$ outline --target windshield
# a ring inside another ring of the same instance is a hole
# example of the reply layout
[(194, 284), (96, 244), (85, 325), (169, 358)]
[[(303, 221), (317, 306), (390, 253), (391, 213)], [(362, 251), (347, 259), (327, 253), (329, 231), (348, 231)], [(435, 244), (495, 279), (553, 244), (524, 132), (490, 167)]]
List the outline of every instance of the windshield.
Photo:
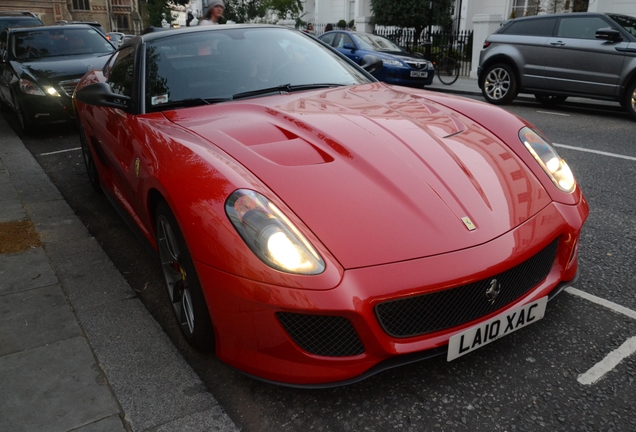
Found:
[(98, 32), (91, 28), (77, 28), (73, 29), (65, 28), (56, 28), (47, 30), (35, 30), (16, 33), (13, 39), (13, 55), (15, 59), (19, 61), (40, 59), (60, 56), (79, 55), (90, 55), (111, 53), (115, 50), (112, 45)]
[(636, 18), (628, 16), (622, 15), (608, 14), (608, 16), (614, 20), (633, 36), (636, 36)]
[(185, 107), (194, 104), (210, 103), (278, 92), (300, 91), (316, 88), (364, 83), (372, 81), (367, 75), (310, 37), (298, 32), (283, 28), (248, 28), (242, 27), (183, 33), (173, 32), (168, 36), (149, 42), (146, 51), (146, 106), (148, 111), (158, 111), (183, 101)]
[(352, 34), (352, 36), (361, 49), (366, 50), (386, 52), (402, 52), (403, 50), (397, 45), (388, 39), (380, 36), (369, 34)]

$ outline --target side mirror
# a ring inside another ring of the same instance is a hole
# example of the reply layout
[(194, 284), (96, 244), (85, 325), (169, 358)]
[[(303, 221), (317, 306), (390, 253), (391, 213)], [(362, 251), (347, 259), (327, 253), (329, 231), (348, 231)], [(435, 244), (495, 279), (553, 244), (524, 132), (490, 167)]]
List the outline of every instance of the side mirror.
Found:
[(381, 59), (373, 55), (368, 55), (364, 56), (360, 62), (360, 66), (368, 72), (373, 75), (373, 74), (381, 69), (383, 65), (383, 63)]
[(355, 51), (357, 49), (354, 45), (350, 44), (344, 44), (342, 48), (344, 49), (348, 49), (352, 51)]
[(114, 92), (108, 84), (104, 83), (93, 83), (75, 92), (73, 97), (85, 104), (104, 107), (108, 107), (121, 109), (126, 111), (130, 108), (131, 99), (129, 96), (121, 95)]
[(598, 39), (607, 40), (613, 42), (623, 41), (623, 39), (620, 32), (618, 30), (611, 28), (601, 28), (596, 31), (595, 36)]

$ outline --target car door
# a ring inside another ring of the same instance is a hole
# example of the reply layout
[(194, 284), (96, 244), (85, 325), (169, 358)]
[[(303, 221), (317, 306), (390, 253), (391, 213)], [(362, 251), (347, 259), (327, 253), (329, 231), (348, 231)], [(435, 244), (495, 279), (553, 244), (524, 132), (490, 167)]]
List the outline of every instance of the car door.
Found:
[(8, 33), (4, 30), (0, 35), (0, 100), (8, 104), (11, 104), (10, 85), (14, 75), (9, 60), (8, 42), (7, 44)]
[(547, 86), (551, 89), (579, 94), (588, 94), (598, 96), (616, 96), (619, 91), (619, 77), (624, 61), (624, 51), (630, 42), (624, 41), (616, 42), (595, 38), (597, 29), (611, 27), (611, 24), (600, 16), (592, 15), (579, 16), (573, 15), (560, 18), (554, 36), (547, 41), (545, 61)]
[(342, 32), (337, 33), (332, 42), (332, 46), (340, 52), (355, 62), (359, 63), (361, 57), (355, 43), (349, 34)]
[[(96, 153), (103, 158), (109, 174), (104, 180), (110, 183), (109, 190), (113, 196), (138, 224), (141, 222), (137, 219), (138, 210), (135, 198), (135, 192), (138, 182), (138, 166), (136, 162), (133, 135), (137, 123), (135, 115), (130, 114), (119, 108), (102, 107), (96, 110), (92, 128), (96, 131), (95, 136), (99, 136), (102, 140), (92, 143), (100, 148), (96, 148)], [(128, 96), (132, 96), (135, 56), (134, 46), (120, 51), (106, 67), (107, 82), (116, 93)]]

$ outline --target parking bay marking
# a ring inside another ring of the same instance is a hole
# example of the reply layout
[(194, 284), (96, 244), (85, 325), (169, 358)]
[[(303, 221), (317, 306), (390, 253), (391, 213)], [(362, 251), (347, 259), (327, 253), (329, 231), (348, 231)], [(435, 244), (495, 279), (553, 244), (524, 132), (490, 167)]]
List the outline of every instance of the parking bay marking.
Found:
[[(624, 359), (636, 353), (636, 336), (630, 338), (618, 348), (610, 353), (602, 360), (595, 365), (586, 372), (578, 376), (578, 382), (584, 385), (590, 385), (595, 383), (601, 379), (604, 375), (612, 370)], [(572, 287), (565, 288), (565, 291), (571, 294), (600, 305), (616, 312), (627, 316), (636, 320), (636, 311), (624, 307), (617, 304), (590, 294)]]
[(45, 153), (41, 153), (40, 156), (43, 156), (56, 154), (66, 152), (81, 150), (81, 147), (78, 147), (74, 148), (62, 150), (51, 152)]
[(579, 147), (576, 147), (563, 144), (553, 143), (554, 146), (568, 149), (597, 154), (607, 156), (624, 159), (629, 160), (636, 161), (636, 157), (629, 156), (617, 154), (596, 150)]

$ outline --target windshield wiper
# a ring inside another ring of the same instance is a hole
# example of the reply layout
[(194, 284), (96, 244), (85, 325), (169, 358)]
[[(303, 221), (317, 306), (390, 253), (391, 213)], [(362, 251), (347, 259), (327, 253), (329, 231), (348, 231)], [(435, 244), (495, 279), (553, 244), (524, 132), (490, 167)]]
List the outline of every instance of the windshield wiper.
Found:
[(323, 83), (296, 85), (288, 84), (290, 83), (272, 87), (243, 92), (233, 95), (232, 99), (234, 100), (272, 94), (278, 94), (315, 89), (336, 87), (345, 85), (346, 84), (332, 83)]
[(207, 105), (215, 103), (223, 102), (231, 100), (231, 98), (228, 97), (224, 98), (191, 98), (166, 102), (154, 106), (163, 108), (168, 107), (191, 107), (203, 105)]

